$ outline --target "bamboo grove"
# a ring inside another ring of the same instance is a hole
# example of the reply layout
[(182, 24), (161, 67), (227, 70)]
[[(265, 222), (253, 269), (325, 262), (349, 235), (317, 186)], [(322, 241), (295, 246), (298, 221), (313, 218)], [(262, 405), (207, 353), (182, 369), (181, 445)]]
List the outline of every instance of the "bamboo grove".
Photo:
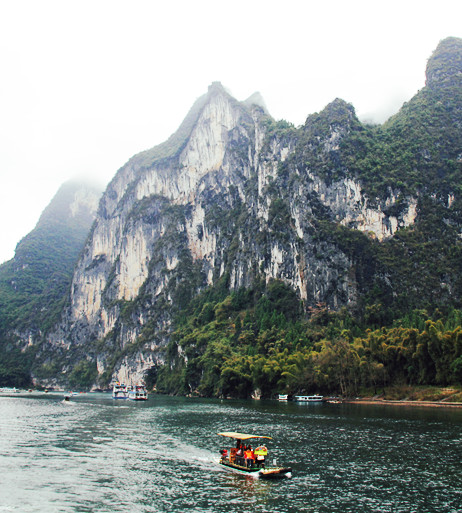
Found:
[(279, 281), (272, 281), (265, 290), (241, 290), (218, 301), (204, 295), (196, 310), (180, 320), (167, 349), (165, 366), (159, 369), (157, 387), (160, 392), (226, 397), (250, 397), (257, 389), (262, 397), (271, 397), (278, 393), (304, 393), (317, 392), (347, 396), (356, 395), (366, 388), (376, 393), (385, 386), (400, 384), (417, 385), (437, 385), (462, 384), (462, 311), (453, 309), (445, 315), (436, 310), (431, 317), (425, 310), (415, 310), (401, 319), (395, 321), (392, 326), (373, 329), (363, 326), (344, 309), (339, 312), (329, 312), (325, 306), (320, 304), (306, 312), (305, 320), (300, 320), (301, 305), (294, 292)]

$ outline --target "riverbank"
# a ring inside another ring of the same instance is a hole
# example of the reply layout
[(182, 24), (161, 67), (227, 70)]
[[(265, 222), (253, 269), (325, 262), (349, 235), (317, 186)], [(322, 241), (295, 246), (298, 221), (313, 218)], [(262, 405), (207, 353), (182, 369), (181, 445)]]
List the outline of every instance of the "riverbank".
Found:
[(413, 400), (393, 400), (379, 399), (367, 398), (361, 399), (357, 398), (359, 399), (344, 400), (343, 403), (354, 404), (376, 405), (405, 406), (432, 407), (455, 408), (462, 408), (462, 402), (433, 401)]
[(355, 403), (362, 404), (404, 406), (437, 407), (462, 408), (462, 388), (458, 386), (447, 387), (429, 386), (394, 385), (396, 386), (386, 387), (379, 393), (373, 393), (372, 390), (361, 390), (358, 397), (343, 400), (346, 403)]

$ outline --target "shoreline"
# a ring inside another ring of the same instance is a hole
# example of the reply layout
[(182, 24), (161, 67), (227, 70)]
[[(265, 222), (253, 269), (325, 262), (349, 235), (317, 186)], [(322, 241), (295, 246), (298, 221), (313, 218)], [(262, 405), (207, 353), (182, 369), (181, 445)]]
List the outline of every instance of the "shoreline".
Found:
[(458, 402), (430, 401), (421, 401), (399, 400), (371, 399), (354, 399), (350, 400), (345, 400), (341, 403), (348, 404), (354, 404), (377, 405), (404, 406), (436, 407), (453, 408), (462, 408), (462, 403)]

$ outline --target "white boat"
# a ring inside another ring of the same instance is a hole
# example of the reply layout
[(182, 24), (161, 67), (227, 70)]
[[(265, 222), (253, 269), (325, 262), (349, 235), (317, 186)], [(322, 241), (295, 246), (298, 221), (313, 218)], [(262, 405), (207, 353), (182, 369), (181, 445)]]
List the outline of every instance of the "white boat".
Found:
[(308, 396), (294, 396), (295, 401), (300, 402), (323, 402), (323, 396), (317, 395), (310, 395)]
[(128, 397), (128, 392), (127, 387), (124, 383), (116, 382), (113, 387), (113, 391), (112, 395), (113, 399), (127, 399)]
[(0, 392), (5, 393), (19, 393), (20, 391), (15, 387), (1, 387), (0, 390)]
[(128, 398), (132, 400), (136, 400), (138, 401), (143, 400), (147, 400), (148, 398), (148, 394), (146, 389), (144, 385), (136, 385), (132, 387), (131, 387), (128, 392)]
[(278, 400), (281, 401), (288, 401), (288, 394), (279, 394), (278, 396)]

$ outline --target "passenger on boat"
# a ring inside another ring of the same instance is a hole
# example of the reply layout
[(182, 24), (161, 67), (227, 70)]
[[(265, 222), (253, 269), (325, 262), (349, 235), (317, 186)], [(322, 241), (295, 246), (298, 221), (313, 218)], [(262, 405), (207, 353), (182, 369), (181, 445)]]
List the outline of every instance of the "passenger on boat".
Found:
[(244, 464), (244, 450), (241, 444), (239, 447), (236, 453), (236, 463), (243, 466)]
[(255, 457), (254, 453), (250, 445), (249, 445), (248, 449), (245, 452), (245, 458), (246, 466), (250, 468), (251, 467), (252, 467), (254, 463)]
[(228, 450), (226, 449), (222, 449), (221, 453), (221, 457), (222, 461), (226, 460), (228, 457)]

